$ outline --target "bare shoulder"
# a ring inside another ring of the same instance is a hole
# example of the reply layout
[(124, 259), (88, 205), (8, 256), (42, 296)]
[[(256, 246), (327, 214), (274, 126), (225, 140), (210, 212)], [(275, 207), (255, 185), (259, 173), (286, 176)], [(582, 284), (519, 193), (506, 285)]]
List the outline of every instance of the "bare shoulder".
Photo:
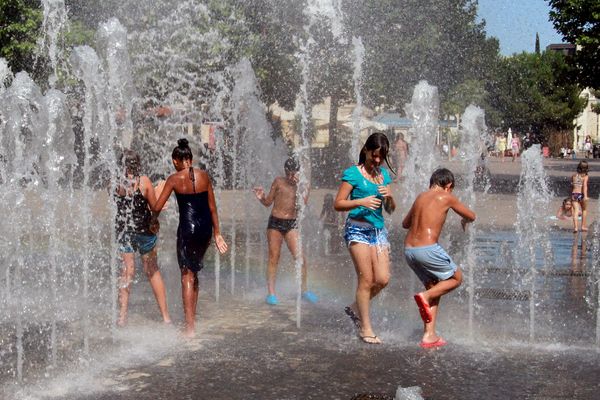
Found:
[(148, 176), (142, 175), (140, 177), (140, 183), (142, 187), (145, 187), (152, 186), (152, 183)]

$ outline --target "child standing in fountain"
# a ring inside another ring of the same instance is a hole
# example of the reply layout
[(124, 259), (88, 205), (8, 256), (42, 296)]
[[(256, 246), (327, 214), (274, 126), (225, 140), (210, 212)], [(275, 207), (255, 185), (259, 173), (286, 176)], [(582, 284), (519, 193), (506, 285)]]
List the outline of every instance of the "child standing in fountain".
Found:
[(573, 211), (573, 232), (578, 233), (578, 216), (581, 212), (581, 231), (588, 231), (586, 224), (588, 193), (588, 170), (589, 166), (587, 161), (580, 161), (577, 167), (577, 173), (572, 176), (571, 180), (572, 188), (571, 199), (573, 202), (574, 213)]
[(156, 202), (155, 192), (149, 177), (140, 174), (141, 165), (139, 156), (133, 150), (124, 150), (121, 160), (121, 165), (124, 171), (120, 181), (116, 187), (115, 200), (117, 208), (116, 227), (119, 250), (123, 263), (119, 285), (119, 316), (116, 324), (121, 327), (125, 326), (127, 318), (129, 293), (135, 270), (134, 256), (136, 251), (140, 253), (144, 270), (150, 283), (164, 322), (169, 324), (171, 320), (167, 308), (165, 286), (160, 272), (158, 268), (156, 247), (158, 227), (149, 207)]
[(179, 208), (179, 223), (177, 233), (177, 257), (181, 273), (182, 296), (185, 318), (184, 336), (190, 338), (195, 336), (195, 317), (199, 290), (198, 273), (203, 267), (203, 258), (214, 233), (216, 249), (222, 254), (227, 251), (227, 245), (220, 233), (220, 228), (216, 203), (211, 181), (206, 171), (192, 167), (193, 154), (186, 139), (179, 139), (177, 144), (172, 153), (172, 162), (177, 172), (169, 176), (157, 202), (151, 209), (158, 214), (174, 190)]
[[(267, 269), (267, 295), (265, 300), (267, 304), (272, 305), (280, 304), (275, 292), (275, 284), (282, 243), (285, 241), (290, 252), (295, 260), (299, 255), (299, 237), (297, 219), (298, 201), (308, 202), (308, 194), (303, 200), (298, 199), (298, 185), (299, 179), (298, 175), (300, 164), (293, 158), (288, 158), (284, 165), (285, 176), (275, 178), (267, 196), (261, 186), (253, 189), (257, 199), (266, 207), (273, 205), (267, 227), (267, 235), (269, 259)], [(302, 298), (314, 304), (318, 301), (317, 295), (307, 289), (307, 268), (305, 256), (302, 254), (301, 281)]]
[(388, 283), (390, 278), (388, 233), (385, 227), (382, 209), (391, 214), (396, 207), (389, 184), (393, 182), (387, 170), (382, 167), (383, 161), (393, 171), (389, 164), (388, 157), (390, 145), (387, 137), (383, 133), (377, 132), (369, 136), (360, 152), (358, 164), (343, 171), (342, 182), (337, 193), (334, 206), (337, 211), (349, 211), (345, 227), (344, 237), (356, 271), (358, 282), (354, 303), (346, 307), (345, 311), (352, 320), (358, 330), (359, 337), (364, 342), (370, 344), (382, 344), (381, 340), (374, 333), (370, 319), (370, 302)]
[(435, 171), (431, 176), (429, 190), (418, 195), (402, 223), (403, 227), (409, 230), (404, 242), (405, 248), (405, 256), (408, 264), (425, 286), (425, 291), (418, 293), (414, 297), (424, 324), (424, 332), (420, 346), (424, 348), (431, 348), (445, 345), (446, 341), (435, 333), (435, 326), (438, 312), (440, 297), (457, 288), (462, 283), (462, 272), (438, 243), (439, 236), (446, 220), (448, 210), (452, 210), (462, 217), (461, 223), (464, 231), (467, 223), (474, 221), (476, 217), (475, 213), (459, 201), (452, 193), (454, 186), (454, 176), (450, 170), (442, 168)]

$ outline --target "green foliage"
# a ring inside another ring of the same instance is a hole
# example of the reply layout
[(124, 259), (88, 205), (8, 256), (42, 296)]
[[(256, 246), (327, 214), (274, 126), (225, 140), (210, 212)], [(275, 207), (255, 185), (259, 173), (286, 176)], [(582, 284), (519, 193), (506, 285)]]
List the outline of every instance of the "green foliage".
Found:
[(442, 109), (445, 114), (455, 115), (456, 114), (460, 114), (471, 104), (484, 107), (487, 94), (484, 83), (482, 80), (469, 79), (452, 88), (446, 97), (446, 101), (442, 103)]
[(33, 75), (36, 55), (37, 42), (43, 17), (39, 1), (29, 0), (0, 0), (0, 56), (6, 59), (13, 72), (18, 72), (24, 70)]
[(488, 83), (489, 104), (502, 115), (501, 127), (510, 127), (519, 131), (547, 132), (553, 130), (568, 129), (572, 128), (574, 118), (580, 113), (585, 104), (585, 100), (579, 97), (580, 90), (577, 86), (568, 82), (565, 77), (571, 70), (562, 54), (550, 51), (538, 55), (534, 53), (523, 53), (503, 59), (498, 67), (495, 80)]
[(415, 84), (423, 79), (438, 87), (440, 95), (443, 99), (452, 88), (468, 80), (485, 79), (488, 71), (498, 57), (498, 40), (485, 38), (484, 23), (477, 23), (477, 2), (470, 0), (434, 0), (430, 1), (412, 0), (348, 0), (346, 8), (351, 12), (347, 26), (355, 27), (353, 35), (362, 37), (367, 51), (365, 71), (365, 89), (367, 101), (371, 106), (377, 104), (380, 96), (385, 96), (387, 103), (400, 109), (410, 96)]
[(574, 67), (572, 75), (576, 81), (583, 87), (592, 87), (600, 90), (600, 2), (596, 0), (548, 0), (551, 7), (550, 19), (566, 41), (577, 45), (578, 47), (574, 57), (569, 61)]
[(253, 45), (249, 47), (249, 56), (256, 75), (260, 81), (262, 101), (269, 105), (276, 102), (285, 109), (290, 110), (294, 108), (301, 81), (297, 55), (301, 41), (304, 35), (304, 29), (305, 20), (303, 12), (304, 1), (290, 0), (279, 1), (267, 0), (230, 0), (237, 12), (237, 16), (244, 19), (246, 27), (251, 31), (255, 38)]

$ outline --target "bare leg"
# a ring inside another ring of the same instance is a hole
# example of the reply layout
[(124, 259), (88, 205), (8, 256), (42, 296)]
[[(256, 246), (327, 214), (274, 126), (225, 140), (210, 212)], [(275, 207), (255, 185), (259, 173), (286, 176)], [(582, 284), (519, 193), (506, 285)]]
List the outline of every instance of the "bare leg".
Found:
[(581, 231), (587, 231), (587, 200), (582, 200), (581, 205), (582, 214), (581, 227)]
[(157, 302), (164, 322), (167, 323), (171, 323), (166, 300), (166, 292), (163, 280), (157, 264), (157, 257), (156, 250), (155, 248), (151, 251), (143, 255), (142, 259), (144, 270), (152, 288), (155, 298)]
[(267, 270), (267, 284), (268, 294), (273, 295), (275, 294), (275, 285), (279, 259), (280, 257), (281, 247), (283, 240), (283, 235), (278, 231), (274, 229), (267, 229), (267, 238), (268, 242), (269, 258)]
[(182, 296), (185, 320), (184, 336), (191, 338), (195, 336), (195, 319), (199, 288), (198, 282), (198, 278), (196, 273), (184, 267), (181, 271)]
[(121, 275), (119, 279), (119, 302), (120, 308), (119, 313), (119, 317), (116, 324), (121, 327), (125, 325), (127, 321), (128, 303), (130, 288), (133, 278), (135, 270), (134, 257), (134, 253), (121, 253), (123, 264)]
[(573, 228), (573, 232), (577, 232), (578, 230), (578, 218), (580, 209), (580, 205), (578, 201), (573, 201), (572, 204), (572, 212)]
[(442, 296), (459, 287), (462, 282), (462, 272), (459, 267), (453, 276), (446, 280), (440, 281), (434, 284), (427, 285), (427, 290), (421, 293), (425, 299), (429, 304), (432, 316), (431, 322), (427, 323), (424, 323), (424, 332), (422, 340), (425, 343), (429, 343), (436, 342), (439, 338), (435, 331), (435, 327), (440, 298)]
[[(286, 233), (284, 237), (288, 248), (294, 259), (297, 260), (300, 254), (300, 250), (298, 245), (299, 239), (298, 229), (294, 229)], [(302, 253), (301, 282), (301, 291), (303, 292), (307, 291), (307, 265), (305, 256)]]
[[(358, 282), (357, 287), (355, 304), (351, 305), (358, 311), (361, 321), (361, 330), (360, 335), (364, 337), (371, 336), (375, 336), (372, 327), (370, 319), (370, 300), (380, 292), (387, 284), (389, 280), (389, 257), (387, 248), (378, 253), (376, 247), (360, 243), (352, 243), (349, 248), (350, 253), (356, 270)], [(381, 342), (378, 338), (368, 341), (376, 344)]]

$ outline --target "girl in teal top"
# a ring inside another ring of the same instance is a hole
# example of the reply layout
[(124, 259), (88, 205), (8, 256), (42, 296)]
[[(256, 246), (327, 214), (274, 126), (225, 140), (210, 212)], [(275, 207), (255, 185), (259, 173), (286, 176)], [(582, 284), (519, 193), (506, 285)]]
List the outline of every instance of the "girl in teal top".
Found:
[(345, 170), (334, 204), (336, 211), (349, 211), (344, 236), (356, 270), (358, 281), (355, 302), (345, 308), (345, 312), (349, 315), (357, 328), (359, 337), (363, 342), (371, 344), (380, 344), (381, 340), (374, 334), (370, 321), (369, 310), (370, 301), (388, 284), (390, 276), (389, 263), (389, 245), (382, 212), (382, 208), (391, 213), (395, 210), (395, 204), (390, 187), (391, 179), (387, 170), (381, 167), (384, 161), (392, 172), (388, 158), (389, 142), (385, 134), (378, 132), (369, 136), (360, 153), (358, 164)]
[[(379, 191), (379, 187), (389, 185), (392, 181), (386, 168), (379, 168), (381, 183), (377, 183), (373, 180), (369, 180), (365, 175), (364, 165), (356, 165), (347, 169), (343, 172), (342, 181), (348, 183), (352, 186), (352, 190), (350, 194), (350, 199), (352, 200), (365, 198), (369, 196), (375, 196), (382, 201), (384, 198)], [(366, 221), (378, 229), (384, 229), (384, 220), (381, 206), (373, 210), (363, 206), (359, 206), (350, 210), (347, 218)]]

